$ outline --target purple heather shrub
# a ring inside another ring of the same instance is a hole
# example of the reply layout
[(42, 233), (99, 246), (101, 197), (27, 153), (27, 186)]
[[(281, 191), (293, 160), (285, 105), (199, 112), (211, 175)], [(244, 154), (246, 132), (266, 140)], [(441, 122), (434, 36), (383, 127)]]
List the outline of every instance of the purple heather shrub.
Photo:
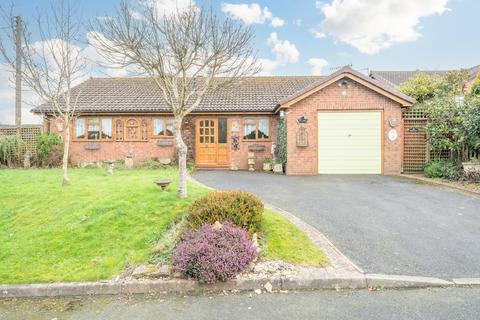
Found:
[(217, 281), (226, 281), (233, 278), (247, 267), (257, 256), (257, 252), (255, 246), (248, 236), (247, 231), (235, 226), (231, 221), (227, 221), (220, 225), (214, 225), (206, 224), (196, 231), (188, 231), (183, 235), (182, 240), (173, 253), (173, 265), (175, 270), (203, 283), (213, 283)]

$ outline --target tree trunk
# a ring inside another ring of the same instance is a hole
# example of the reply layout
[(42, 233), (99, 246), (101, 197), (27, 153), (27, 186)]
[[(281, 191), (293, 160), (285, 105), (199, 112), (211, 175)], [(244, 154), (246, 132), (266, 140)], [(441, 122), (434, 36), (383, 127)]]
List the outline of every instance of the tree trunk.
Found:
[(62, 163), (62, 185), (68, 185), (70, 181), (68, 177), (68, 160), (69, 156), (70, 136), (70, 124), (69, 119), (65, 118), (64, 119), (64, 129), (65, 133), (64, 138), (64, 147)]
[(186, 198), (187, 196), (187, 147), (182, 138), (182, 134), (181, 127), (182, 127), (183, 117), (175, 117), (174, 121), (175, 141), (176, 150), (178, 155), (178, 168), (179, 172), (178, 183), (178, 194), (180, 198)]

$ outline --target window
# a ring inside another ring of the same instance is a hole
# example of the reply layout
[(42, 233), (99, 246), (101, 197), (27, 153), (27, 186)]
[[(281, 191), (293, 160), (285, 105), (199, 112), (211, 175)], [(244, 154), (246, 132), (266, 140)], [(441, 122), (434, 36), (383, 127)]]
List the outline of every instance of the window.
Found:
[(227, 118), (219, 118), (218, 121), (218, 143), (227, 143)]
[(76, 119), (75, 124), (75, 139), (82, 140), (112, 140), (112, 119), (109, 117), (81, 117)]
[(159, 117), (153, 119), (153, 134), (154, 136), (165, 137), (173, 137), (173, 118), (163, 118)]
[(75, 132), (75, 138), (78, 139), (84, 139), (85, 137), (85, 119), (81, 118), (77, 118), (79, 119), (76, 119)]
[(110, 117), (106, 117), (101, 119), (102, 129), (102, 133), (101, 135), (102, 139), (108, 139), (108, 140), (112, 139), (112, 120)]
[(264, 140), (269, 138), (269, 120), (266, 118), (245, 118), (244, 121), (244, 134), (243, 139), (248, 140)]

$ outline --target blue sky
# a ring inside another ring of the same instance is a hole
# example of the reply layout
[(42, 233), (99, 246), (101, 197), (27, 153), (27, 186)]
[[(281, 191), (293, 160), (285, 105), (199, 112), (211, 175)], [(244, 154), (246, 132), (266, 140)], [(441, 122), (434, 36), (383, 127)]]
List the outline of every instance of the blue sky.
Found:
[[(327, 0), (323, 1), (307, 0), (273, 0), (267, 1), (227, 0), (223, 1), (209, 0), (194, 0), (197, 6), (212, 7), (221, 15), (227, 15), (253, 27), (256, 35), (255, 44), (266, 74), (281, 75), (327, 74), (344, 65), (351, 64), (357, 70), (375, 69), (380, 70), (444, 69), (475, 66), (480, 63), (480, 42), (477, 37), (480, 26), (480, 1), (476, 0)], [(112, 14), (114, 8), (119, 5), (119, 0), (84, 0), (78, 1), (82, 17), (86, 19)], [(11, 122), (13, 111), (12, 89), (5, 84), (8, 74), (0, 70), (0, 123)], [(48, 8), (50, 1), (16, 0), (17, 10), (27, 21), (38, 8)], [(156, 2), (157, 6), (167, 8), (177, 1), (177, 7), (190, 0), (142, 0)]]

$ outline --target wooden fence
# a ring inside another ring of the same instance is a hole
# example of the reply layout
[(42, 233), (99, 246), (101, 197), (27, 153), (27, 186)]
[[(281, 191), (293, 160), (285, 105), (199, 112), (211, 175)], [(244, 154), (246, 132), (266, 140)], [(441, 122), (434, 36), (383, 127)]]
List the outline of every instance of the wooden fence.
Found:
[(480, 154), (465, 147), (460, 152), (459, 158), (451, 150), (446, 150), (439, 151), (434, 152), (429, 150), (428, 138), (426, 130), (427, 118), (424, 110), (419, 108), (412, 108), (403, 112), (404, 128), (404, 147), (403, 170), (407, 173), (414, 173), (423, 171), (423, 165), (430, 160), (449, 160), (460, 158), (463, 161), (468, 161), (473, 158), (479, 158)]
[(22, 150), (21, 150), (20, 154), (21, 159), (17, 159), (18, 161), (22, 160), (25, 153), (28, 149), (31, 152), (32, 156), (35, 156), (37, 151), (37, 137), (41, 134), (42, 130), (42, 125), (32, 125), (10, 126), (0, 125), (0, 137), (11, 136), (19, 136), (23, 142)]

